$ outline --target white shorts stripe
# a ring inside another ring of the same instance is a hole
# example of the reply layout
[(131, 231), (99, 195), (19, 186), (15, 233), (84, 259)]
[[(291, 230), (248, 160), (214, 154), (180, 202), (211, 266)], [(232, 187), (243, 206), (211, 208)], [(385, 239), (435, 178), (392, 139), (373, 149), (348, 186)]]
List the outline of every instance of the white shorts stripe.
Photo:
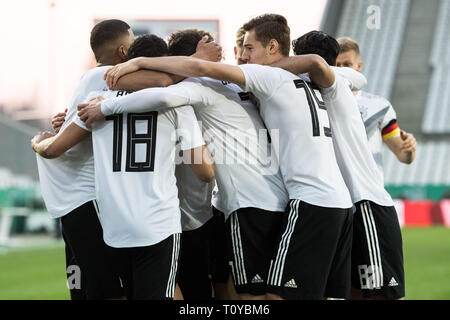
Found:
[(245, 284), (247, 283), (247, 279), (246, 275), (244, 259), (242, 244), (239, 221), (236, 213), (235, 220), (236, 224), (237, 228), (236, 227), (237, 233), (238, 246), (239, 250), (240, 261), (242, 272), (243, 280), (243, 284)]
[(380, 251), (379, 246), (376, 228), (374, 221), (372, 212), (370, 207), (370, 203), (366, 201), (361, 206), (362, 216), (365, 228), (369, 252), (370, 262), (371, 267), (372, 265), (372, 274), (374, 281), (374, 288), (381, 288), (383, 280), (382, 275), (382, 271)]
[(366, 235), (367, 244), (369, 253), (370, 265), (373, 266), (374, 264), (374, 260), (372, 251), (372, 247), (371, 238), (369, 232), (370, 232), (369, 229), (367, 220), (366, 215), (365, 203), (361, 203), (360, 208)]
[(289, 204), (290, 206), (290, 210), (288, 216), (288, 224), (279, 244), (277, 254), (275, 258), (275, 261), (272, 261), (273, 265), (269, 271), (268, 284), (275, 285), (276, 285), (277, 277), (277, 271), (279, 260), (279, 256), (280, 256), (283, 249), (284, 237), (289, 227), (290, 220), (292, 211), (293, 209), (293, 205), (294, 201), (293, 201)]
[(234, 258), (237, 271), (237, 276), (236, 282), (241, 285), (247, 283), (244, 260), (243, 254), (242, 243), (240, 232), (238, 217), (236, 212), (233, 212), (230, 218), (230, 222), (232, 234), (232, 241)]
[(232, 276), (233, 279), (237, 279), (237, 275), (235, 271), (234, 265), (233, 265), (232, 261), (229, 261), (229, 264), (231, 268)]
[(373, 213), (371, 207), (370, 202), (367, 202), (368, 210), (374, 233), (376, 251), (376, 255), (378, 262), (378, 273), (377, 271), (379, 278), (378, 286), (381, 287), (383, 286), (383, 273), (381, 257), (379, 244), (378, 239), (376, 225), (374, 221)]
[(276, 259), (274, 263), (273, 275), (271, 280), (271, 284), (275, 285), (279, 285), (278, 283), (282, 281), (278, 279), (282, 276), (279, 274), (283, 272), (281, 271), (280, 273), (280, 266), (281, 260), (280, 260), (284, 253), (285, 249), (286, 242), (287, 237), (289, 234), (290, 227), (292, 223), (293, 213), (294, 211), (295, 201), (292, 201), (290, 205), (290, 209), (288, 217), (288, 223), (285, 231), (282, 237), (279, 247), (278, 253)]
[(97, 201), (95, 200), (91, 201), (93, 202), (94, 208), (96, 211), (98, 217), (100, 220), (100, 214)]
[(178, 233), (173, 235), (173, 241), (172, 254), (171, 267), (169, 275), (168, 283), (166, 289), (166, 297), (169, 298), (173, 298), (175, 290), (176, 282), (175, 284), (178, 263), (178, 259), (180, 246), (180, 234)]
[(230, 226), (232, 245), (233, 255), (234, 259), (235, 271), (235, 280), (236, 284), (241, 284), (242, 279), (240, 271), (240, 266), (238, 262), (237, 246), (236, 242), (235, 233), (234, 212), (229, 216), (230, 222)]
[(298, 216), (297, 206), (300, 200), (293, 200), (290, 205), (290, 210), (288, 218), (288, 223), (285, 231), (282, 236), (278, 251), (274, 265), (273, 271), (271, 275), (270, 284), (272, 285), (281, 286), (282, 276), (284, 268), (285, 261), (287, 254), (290, 242)]

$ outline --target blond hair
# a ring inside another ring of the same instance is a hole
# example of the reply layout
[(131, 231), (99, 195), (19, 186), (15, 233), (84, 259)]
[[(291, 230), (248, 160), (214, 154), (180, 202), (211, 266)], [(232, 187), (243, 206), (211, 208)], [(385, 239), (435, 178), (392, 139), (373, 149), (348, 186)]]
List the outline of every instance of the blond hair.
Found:
[(354, 51), (359, 58), (360, 54), (360, 51), (358, 43), (354, 40), (349, 37), (341, 37), (337, 39), (338, 44), (339, 42), (340, 49), (340, 53), (342, 53), (350, 51)]
[(236, 44), (240, 47), (244, 46), (243, 45), (245, 34), (246, 32), (243, 27), (241, 27), (237, 30), (236, 35)]

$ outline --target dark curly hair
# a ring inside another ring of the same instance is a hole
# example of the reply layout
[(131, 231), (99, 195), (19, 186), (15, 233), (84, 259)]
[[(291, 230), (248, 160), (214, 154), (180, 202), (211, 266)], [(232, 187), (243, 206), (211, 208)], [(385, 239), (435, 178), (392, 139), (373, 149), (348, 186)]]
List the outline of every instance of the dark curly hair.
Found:
[(316, 54), (322, 57), (328, 64), (332, 66), (336, 64), (336, 60), (339, 54), (340, 50), (339, 44), (336, 39), (329, 35), (323, 32), (314, 30), (307, 33), (292, 42), (293, 50), (296, 55), (309, 54)]
[(198, 42), (206, 35), (209, 37), (208, 42), (215, 40), (210, 33), (206, 31), (198, 29), (192, 28), (177, 31), (171, 34), (168, 41), (169, 53), (170, 56), (189, 56), (195, 53)]
[(146, 34), (138, 37), (134, 41), (131, 45), (128, 51), (128, 58), (130, 59), (138, 57), (153, 57), (168, 56), (168, 48), (166, 42), (161, 38), (155, 35), (151, 34)]

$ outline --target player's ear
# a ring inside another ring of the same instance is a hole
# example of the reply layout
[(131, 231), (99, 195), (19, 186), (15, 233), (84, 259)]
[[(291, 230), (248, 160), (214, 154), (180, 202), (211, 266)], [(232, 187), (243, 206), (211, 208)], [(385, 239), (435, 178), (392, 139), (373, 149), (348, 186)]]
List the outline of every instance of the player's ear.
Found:
[(357, 65), (357, 71), (360, 72), (361, 71), (362, 65), (363, 64), (362, 61), (359, 61)]
[(118, 51), (118, 55), (120, 59), (124, 62), (128, 60), (127, 51), (128, 51), (126, 47), (123, 45), (122, 45), (117, 49)]
[(279, 44), (277, 40), (273, 39), (272, 39), (269, 41), (268, 48), (270, 54), (274, 54), (278, 52), (279, 48)]
[(235, 58), (237, 55), (237, 48), (238, 47), (234, 46), (234, 52)]

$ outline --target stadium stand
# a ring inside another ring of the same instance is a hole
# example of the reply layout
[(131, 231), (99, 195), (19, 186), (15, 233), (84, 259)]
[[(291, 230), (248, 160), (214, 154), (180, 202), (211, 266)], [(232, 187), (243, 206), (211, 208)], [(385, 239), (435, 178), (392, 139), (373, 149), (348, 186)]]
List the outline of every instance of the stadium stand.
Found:
[(450, 80), (449, 76), (450, 68), (450, 1), (446, 0), (441, 0), (440, 3), (438, 17), (436, 21), (435, 30), (430, 61), (431, 72), (432, 74), (428, 97), (422, 125), (423, 132), (427, 134), (450, 134)]
[[(396, 1), (374, 0), (328, 0), (320, 29), (336, 37), (347, 36), (359, 41), (363, 66), (362, 71), (368, 79), (368, 85), (364, 90), (384, 97), (390, 100), (396, 111), (400, 127), (414, 134), (418, 141), (418, 147), (415, 161), (409, 165), (401, 164), (386, 146), (383, 151), (385, 184), (388, 191), (396, 198), (414, 200), (430, 200), (437, 201), (450, 196), (450, 170), (448, 166), (450, 155), (450, 80), (448, 76), (450, 69), (450, 0), (402, 0)], [(379, 8), (380, 18), (380, 29), (373, 28), (366, 23), (374, 13), (372, 6)]]
[(415, 161), (409, 165), (402, 164), (396, 158), (386, 147), (383, 151), (385, 182), (387, 188), (391, 195), (397, 198), (420, 199), (429, 199), (438, 200), (444, 197), (450, 190), (450, 168), (448, 164), (450, 157), (450, 141), (429, 141), (420, 143), (420, 147), (417, 149)]
[(0, 167), (0, 246), (7, 246), (11, 232), (23, 232), (25, 227), (25, 220), (38, 209), (42, 209), (44, 205), (40, 195), (38, 182), (29, 177), (30, 176), (13, 174), (9, 169)]
[(25, 124), (19, 122), (0, 114), (0, 148), (1, 152), (0, 163), (0, 246), (7, 246), (10, 234), (14, 232), (20, 232), (24, 231), (26, 220), (28, 216), (44, 208), (43, 201), (39, 191), (38, 174), (35, 154), (30, 147), (30, 139), (35, 135), (38, 130)]
[(9, 169), (13, 173), (27, 176), (37, 181), (38, 179), (38, 174), (35, 154), (30, 147), (30, 139), (36, 134), (38, 130), (22, 123), (0, 114), (0, 138), (0, 148), (1, 152), (0, 163), (0, 167), (4, 167)]
[[(381, 0), (347, 0), (344, 4), (340, 21), (337, 30), (336, 37), (350, 36), (359, 43), (361, 51), (364, 55), (362, 71), (367, 77), (368, 83), (366, 90), (369, 92), (386, 97), (390, 96), (395, 75), (407, 19), (410, 0), (385, 1)], [(371, 16), (379, 13), (380, 22), (379, 26), (372, 24)], [(379, 8), (378, 12), (370, 10), (375, 7)]]

